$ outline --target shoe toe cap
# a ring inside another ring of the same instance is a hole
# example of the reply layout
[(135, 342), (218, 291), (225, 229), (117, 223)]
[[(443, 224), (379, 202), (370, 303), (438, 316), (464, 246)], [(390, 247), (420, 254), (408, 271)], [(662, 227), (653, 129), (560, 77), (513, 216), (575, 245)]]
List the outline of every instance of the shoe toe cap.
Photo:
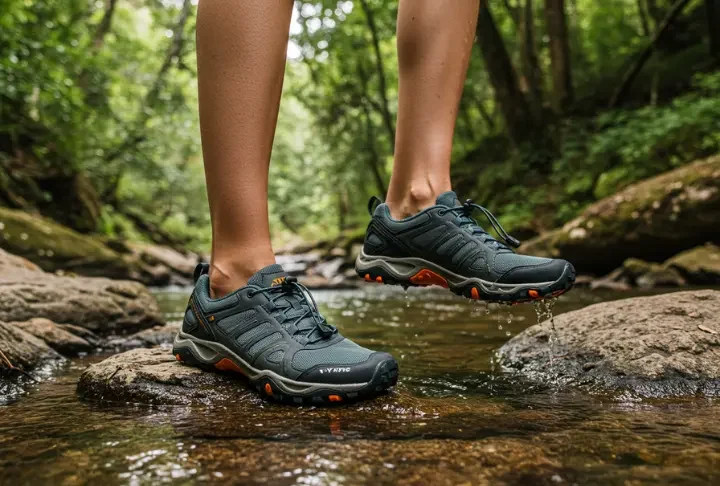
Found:
[(380, 352), (373, 352), (365, 362), (349, 365), (340, 365), (336, 364), (320, 365), (304, 372), (297, 380), (301, 381), (315, 383), (343, 384), (366, 383), (381, 378), (379, 375), (387, 373), (391, 373), (398, 368), (397, 362), (390, 353)]

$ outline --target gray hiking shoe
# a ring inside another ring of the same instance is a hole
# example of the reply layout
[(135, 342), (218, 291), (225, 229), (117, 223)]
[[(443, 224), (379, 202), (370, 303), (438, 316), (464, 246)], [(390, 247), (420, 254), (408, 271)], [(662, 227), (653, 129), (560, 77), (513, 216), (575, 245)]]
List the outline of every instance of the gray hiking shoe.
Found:
[[(520, 243), (505, 232), (494, 216), (486, 209), (469, 200), (461, 204), (454, 192), (450, 191), (440, 195), (433, 206), (403, 220), (393, 220), (387, 205), (379, 204), (373, 211), (373, 206), (380, 201), (375, 198), (370, 200), (369, 208), (372, 218), (367, 230), (363, 248), (356, 261), (356, 272), (367, 281), (408, 286), (440, 285), (468, 298), (498, 302), (514, 303), (557, 296), (569, 290), (575, 281), (575, 269), (566, 260), (543, 258), (516, 254), (510, 247), (517, 247)], [(504, 242), (496, 240), (471, 217), (472, 211), (482, 211)]]
[(209, 291), (208, 264), (200, 264), (195, 272), (196, 284), (188, 304), (181, 330), (174, 341), (173, 352), (177, 360), (187, 364), (241, 373), (261, 392), (278, 400), (299, 403), (343, 402), (379, 394), (395, 384), (398, 376), (398, 364), (390, 354), (366, 349), (345, 338), (321, 316), (308, 290), (276, 264), (264, 268), (251, 277), (247, 286), (219, 299), (211, 299)]

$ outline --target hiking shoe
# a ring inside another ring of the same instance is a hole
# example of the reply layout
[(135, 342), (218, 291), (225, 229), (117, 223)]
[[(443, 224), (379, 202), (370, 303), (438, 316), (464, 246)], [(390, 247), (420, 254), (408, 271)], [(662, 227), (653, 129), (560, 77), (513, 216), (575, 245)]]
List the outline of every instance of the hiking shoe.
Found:
[(241, 373), (262, 393), (277, 400), (298, 403), (344, 402), (379, 394), (395, 384), (398, 376), (398, 364), (390, 354), (366, 349), (345, 338), (321, 316), (308, 289), (291, 277), (277, 263), (266, 267), (250, 278), (247, 286), (221, 298), (211, 299), (207, 264), (200, 264), (196, 270), (196, 283), (186, 311), (182, 327), (173, 344), (173, 353), (178, 361), (188, 364)]
[[(489, 211), (469, 200), (461, 204), (454, 192), (450, 191), (440, 195), (433, 206), (403, 220), (393, 220), (386, 204), (375, 205), (380, 202), (376, 197), (371, 199), (368, 208), (372, 218), (367, 230), (363, 248), (356, 261), (356, 272), (367, 281), (408, 286), (440, 285), (468, 298), (497, 302), (514, 303), (561, 295), (571, 288), (575, 279), (575, 269), (565, 260), (534, 257), (516, 254), (510, 247), (516, 248), (521, 243), (508, 234)], [(502, 240), (498, 241), (482, 228), (471, 216), (472, 211), (480, 211), (485, 215)]]

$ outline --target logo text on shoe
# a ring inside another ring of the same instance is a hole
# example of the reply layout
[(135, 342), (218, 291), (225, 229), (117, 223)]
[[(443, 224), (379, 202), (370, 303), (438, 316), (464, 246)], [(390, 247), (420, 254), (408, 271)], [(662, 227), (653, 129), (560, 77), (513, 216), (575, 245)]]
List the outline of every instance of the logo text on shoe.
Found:
[(330, 373), (345, 373), (350, 372), (350, 368), (348, 367), (329, 367), (327, 368), (322, 368), (319, 370), (321, 374)]

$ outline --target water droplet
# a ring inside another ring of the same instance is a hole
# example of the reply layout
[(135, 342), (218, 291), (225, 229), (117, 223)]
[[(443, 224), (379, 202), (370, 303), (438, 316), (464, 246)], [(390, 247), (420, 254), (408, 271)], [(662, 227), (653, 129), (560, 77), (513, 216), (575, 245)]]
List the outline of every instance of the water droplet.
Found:
[(490, 306), (489, 302), (485, 301), (484, 300), (485, 310), (485, 314), (488, 315), (490, 314)]
[(410, 307), (410, 302), (409, 298), (408, 289), (407, 287), (404, 288), (405, 300), (405, 307), (408, 308)]
[(28, 238), (28, 234), (26, 233), (21, 233), (20, 237), (22, 241), (23, 240), (27, 240)]

